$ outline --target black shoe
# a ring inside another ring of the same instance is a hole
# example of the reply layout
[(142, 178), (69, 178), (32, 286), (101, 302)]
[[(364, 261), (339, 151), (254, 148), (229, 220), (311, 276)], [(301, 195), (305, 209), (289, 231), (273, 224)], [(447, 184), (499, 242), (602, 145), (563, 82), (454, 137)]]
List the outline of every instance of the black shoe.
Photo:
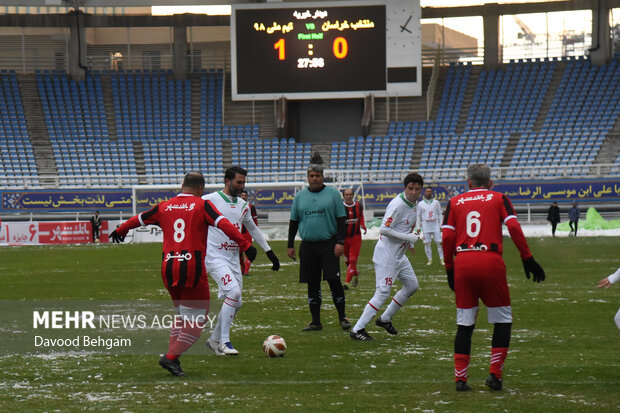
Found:
[(317, 324), (311, 323), (303, 329), (301, 330), (304, 331), (320, 331), (322, 330), (322, 326), (321, 324)]
[(503, 388), (503, 383), (502, 379), (497, 379), (495, 375), (494, 374), (490, 374), (485, 383), (491, 390), (502, 390)]
[(342, 329), (346, 331), (347, 330), (351, 328), (351, 324), (347, 317), (344, 318), (340, 320), (340, 325)]
[(367, 333), (365, 329), (361, 329), (357, 332), (352, 332), (350, 333), (350, 337), (355, 340), (362, 341), (373, 341), (374, 339)]
[(467, 382), (462, 380), (458, 380), (456, 383), (456, 391), (462, 392), (471, 390), (471, 388), (467, 383)]
[(383, 322), (379, 316), (376, 320), (375, 324), (380, 327), (384, 328), (388, 333), (394, 335), (398, 334), (397, 330), (394, 327), (391, 322), (391, 320), (387, 322)]
[(165, 356), (162, 356), (159, 361), (160, 366), (165, 369), (169, 371), (172, 375), (179, 377), (183, 377), (187, 375), (183, 372), (183, 371), (180, 366), (180, 362), (177, 361), (178, 359), (174, 361), (169, 359)]

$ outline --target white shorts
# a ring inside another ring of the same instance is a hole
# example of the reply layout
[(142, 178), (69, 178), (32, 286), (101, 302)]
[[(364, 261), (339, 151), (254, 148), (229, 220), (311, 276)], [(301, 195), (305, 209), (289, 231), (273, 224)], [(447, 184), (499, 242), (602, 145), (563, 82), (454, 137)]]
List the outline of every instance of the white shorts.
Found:
[(395, 266), (391, 267), (383, 266), (375, 263), (374, 265), (376, 280), (376, 289), (385, 292), (389, 292), (397, 278), (400, 280), (403, 285), (417, 285), (417, 279), (411, 264), (407, 258), (403, 257)]
[(430, 231), (423, 230), (423, 243), (430, 243), (433, 239), (436, 243), (440, 243), (442, 242), (441, 229), (437, 229), (433, 231), (428, 230)]
[(226, 296), (228, 292), (237, 287), (242, 291), (243, 285), (243, 277), (238, 266), (235, 269), (225, 265), (207, 271), (211, 277), (218, 285), (218, 298), (222, 299)]

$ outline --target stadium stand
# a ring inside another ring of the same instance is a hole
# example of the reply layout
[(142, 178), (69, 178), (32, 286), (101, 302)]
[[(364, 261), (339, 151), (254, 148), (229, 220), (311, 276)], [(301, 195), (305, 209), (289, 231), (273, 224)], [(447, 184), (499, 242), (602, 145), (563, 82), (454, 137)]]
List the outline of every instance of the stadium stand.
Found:
[(570, 171), (575, 174), (587, 173), (590, 166), (594, 161), (608, 133), (612, 128), (620, 112), (620, 65), (617, 59), (604, 66), (593, 66), (588, 59), (571, 60), (567, 62), (562, 79), (539, 133), (527, 133), (522, 136), (510, 164), (514, 167), (509, 174), (510, 178), (528, 177), (527, 171), (519, 168), (533, 164), (550, 166), (544, 172), (546, 177), (559, 176), (559, 171), (553, 166), (558, 164), (583, 165)]
[[(510, 165), (507, 178), (529, 178), (532, 165), (543, 166), (537, 177), (550, 178), (562, 176), (560, 165), (578, 165), (572, 172), (587, 173), (620, 114), (620, 64), (617, 59), (604, 66), (594, 66), (586, 58), (570, 59), (533, 59), (512, 62), (496, 70), (479, 68), (479, 77), (470, 81), (473, 69), (471, 64), (452, 64), (447, 68), (436, 118), (429, 121), (410, 121), (390, 122), (386, 136), (351, 137), (346, 141), (331, 144), (331, 169), (358, 170), (349, 179), (363, 179), (366, 170), (378, 171), (374, 179), (390, 181), (399, 178), (402, 170), (412, 168), (412, 156), (417, 137), (424, 137), (419, 167), (421, 171), (441, 171), (433, 176), (444, 179), (461, 179), (463, 167), (473, 162), (483, 162), (495, 167)], [(221, 70), (202, 70), (199, 74), (199, 135), (192, 138), (192, 89), (190, 80), (173, 80), (168, 71), (146, 72), (137, 71), (92, 73), (82, 82), (70, 81), (64, 72), (41, 71), (36, 74), (36, 82), (58, 170), (60, 185), (82, 185), (85, 180), (94, 185), (119, 185), (118, 174), (128, 178), (122, 184), (138, 184), (138, 175), (134, 144), (139, 142), (144, 151), (145, 183), (174, 184), (186, 170), (223, 171), (225, 148), (230, 148), (233, 163), (243, 165), (254, 172), (253, 181), (293, 180), (293, 171), (303, 169), (311, 155), (311, 146), (288, 139), (259, 139), (259, 125), (223, 125), (223, 91), (224, 75)], [(0, 112), (1, 186), (38, 185), (38, 176), (15, 73), (3, 72), (0, 77)], [(109, 137), (101, 77), (109, 75), (117, 135), (116, 139)], [(541, 109), (553, 76), (560, 79), (547, 108)], [(509, 141), (517, 144), (513, 154), (505, 152)], [(620, 173), (619, 159), (610, 173)], [(462, 113), (466, 99), (472, 104)], [(466, 97), (469, 83), (474, 93)]]
[(33, 149), (30, 141), (20, 93), (15, 72), (3, 70), (0, 75), (0, 186), (14, 187), (33, 186), (39, 186), (39, 181)]
[[(100, 75), (96, 74), (89, 75), (84, 82), (70, 81), (64, 72), (52, 72), (44, 71), (37, 73), (36, 78), (44, 115), (58, 170), (60, 185), (83, 185), (86, 181), (93, 185), (113, 185), (137, 183), (135, 163), (131, 143), (123, 140), (109, 140)], [(135, 178), (122, 180), (120, 176), (131, 176)], [(115, 174), (120, 178), (114, 178)]]
[[(456, 131), (472, 67), (466, 64), (453, 64), (448, 69), (436, 120), (390, 122), (386, 137), (351, 138), (346, 142), (332, 143), (332, 167), (367, 170), (404, 169), (409, 167), (416, 136), (425, 136), (419, 169), (424, 171), (442, 170), (434, 176), (445, 179), (462, 179), (462, 169), (471, 163), (486, 163), (495, 168), (501, 166), (511, 136), (517, 136), (517, 146), (510, 162), (509, 178), (530, 178), (532, 165), (545, 167), (536, 171), (538, 177), (549, 178), (562, 176), (562, 170), (558, 165), (578, 165), (571, 173), (587, 173), (599, 152), (607, 134), (620, 114), (620, 64), (617, 59), (604, 66), (592, 66), (588, 59), (565, 59), (566, 66), (541, 128), (537, 131), (534, 126), (560, 59), (526, 59), (511, 62), (503, 68), (492, 70), (481, 70), (461, 134)], [(379, 171), (378, 178), (389, 180), (399, 177), (397, 172), (383, 174)]]
[(308, 143), (304, 144), (296, 143), (294, 139), (263, 139), (251, 138), (253, 139), (239, 140), (239, 139), (231, 141), (232, 158), (233, 164), (244, 165), (251, 173), (253, 182), (268, 182), (273, 180), (290, 181), (294, 179), (293, 171), (298, 170), (304, 170), (311, 155), (311, 145)]

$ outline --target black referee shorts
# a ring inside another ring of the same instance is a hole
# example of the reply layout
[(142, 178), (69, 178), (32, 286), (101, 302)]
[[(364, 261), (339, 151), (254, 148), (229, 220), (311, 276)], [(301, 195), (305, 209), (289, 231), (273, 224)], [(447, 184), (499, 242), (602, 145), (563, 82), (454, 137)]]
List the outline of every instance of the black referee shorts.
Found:
[(299, 249), (300, 265), (300, 283), (321, 282), (321, 274), (323, 280), (330, 281), (328, 280), (340, 279), (340, 257), (335, 257), (334, 252), (334, 248), (336, 244), (336, 237), (325, 241), (314, 242), (302, 241)]

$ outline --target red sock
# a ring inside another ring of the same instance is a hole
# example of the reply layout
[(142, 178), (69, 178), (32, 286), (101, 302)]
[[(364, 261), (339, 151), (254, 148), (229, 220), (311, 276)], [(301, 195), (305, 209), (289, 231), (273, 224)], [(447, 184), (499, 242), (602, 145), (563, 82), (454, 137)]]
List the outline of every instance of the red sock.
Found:
[(349, 265), (347, 268), (347, 273), (346, 282), (349, 283), (352, 279), (355, 274), (355, 273), (351, 266)]
[(194, 326), (184, 326), (181, 330), (177, 339), (169, 348), (167, 356), (169, 359), (173, 360), (177, 358), (190, 348), (194, 343), (200, 337), (202, 328)]
[[(169, 344), (169, 348), (175, 343), (177, 339), (181, 330), (181, 328), (177, 326), (177, 325), (176, 321), (175, 323), (171, 329), (170, 332)], [(181, 316), (177, 316), (177, 320), (179, 317)]]
[(508, 352), (508, 348), (492, 348), (491, 358), (490, 363), (490, 373), (494, 374), (497, 379), (501, 379), (502, 375), (503, 366)]
[(248, 258), (245, 258), (244, 266), (244, 270), (243, 272), (244, 274), (248, 274), (250, 270), (251, 262)]
[(467, 373), (470, 360), (470, 354), (462, 354), (454, 353), (455, 373), (455, 382), (461, 380), (466, 382), (468, 377)]

